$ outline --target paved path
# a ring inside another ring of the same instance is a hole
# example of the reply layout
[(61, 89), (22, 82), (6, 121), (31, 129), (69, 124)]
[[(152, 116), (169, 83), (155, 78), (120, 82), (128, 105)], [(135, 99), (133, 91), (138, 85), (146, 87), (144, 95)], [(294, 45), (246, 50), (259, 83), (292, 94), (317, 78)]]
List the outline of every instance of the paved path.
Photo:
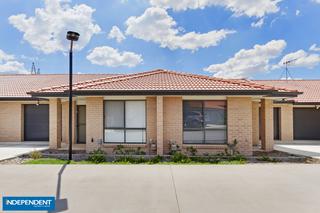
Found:
[(48, 143), (49, 142), (0, 142), (0, 161), (3, 160), (12, 158), (16, 157), (20, 155), (29, 153), (35, 150), (44, 150), (49, 148)]
[(69, 165), (65, 166), (53, 165), (0, 165), (0, 185), (1, 195), (48, 196), (54, 195), (59, 199), (57, 203), (58, 208), (64, 212), (81, 213), (194, 213), (210, 213), (214, 212), (231, 213), (268, 213), (272, 212), (291, 213), (315, 213), (320, 212), (319, 198), (320, 194), (320, 165), (312, 164), (252, 164), (248, 165), (205, 166), (149, 165)]
[(316, 158), (320, 159), (320, 145), (319, 143), (317, 144), (276, 144), (274, 145), (274, 149), (280, 151), (289, 153), (299, 155)]

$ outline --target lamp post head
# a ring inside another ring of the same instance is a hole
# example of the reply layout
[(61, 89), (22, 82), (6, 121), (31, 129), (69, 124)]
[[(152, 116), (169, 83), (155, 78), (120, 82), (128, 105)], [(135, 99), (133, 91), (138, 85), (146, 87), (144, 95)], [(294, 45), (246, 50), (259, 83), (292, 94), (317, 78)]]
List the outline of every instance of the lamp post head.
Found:
[(78, 41), (80, 34), (76, 32), (70, 31), (68, 31), (67, 34), (66, 38), (68, 39), (66, 40), (74, 41)]

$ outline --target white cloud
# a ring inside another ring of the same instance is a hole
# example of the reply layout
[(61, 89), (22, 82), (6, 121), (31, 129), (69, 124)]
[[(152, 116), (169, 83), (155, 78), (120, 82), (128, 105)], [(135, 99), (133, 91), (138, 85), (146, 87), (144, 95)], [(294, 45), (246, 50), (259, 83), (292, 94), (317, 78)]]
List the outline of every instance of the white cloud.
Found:
[(129, 52), (125, 51), (123, 52), (119, 52), (119, 50), (108, 46), (102, 46), (94, 48), (87, 56), (87, 59), (93, 64), (94, 64), (111, 67), (117, 67), (121, 66), (134, 67), (143, 62), (142, 56), (133, 52)]
[(34, 16), (29, 17), (25, 14), (14, 15), (9, 17), (9, 22), (20, 31), (24, 33), (23, 38), (30, 43), (32, 47), (47, 54), (59, 51), (66, 51), (69, 43), (66, 39), (66, 32), (70, 30), (80, 32), (80, 39), (75, 44), (75, 49), (78, 50), (82, 49), (90, 40), (93, 35), (99, 33), (101, 29), (97, 24), (95, 24), (92, 18), (92, 14), (95, 10), (85, 4), (76, 5), (72, 7), (67, 3), (69, 1), (59, 0), (45, 0), (45, 8), (36, 8)]
[(6, 53), (2, 50), (0, 48), (0, 74), (11, 74), (18, 73), (23, 74), (27, 73), (27, 70), (25, 68), (24, 63), (22, 63), (16, 60), (14, 55), (11, 55)]
[(313, 0), (311, 1), (319, 4), (320, 4), (320, 0)]
[(245, 78), (257, 73), (262, 72), (268, 72), (270, 69), (269, 61), (279, 56), (286, 46), (286, 42), (283, 40), (273, 40), (263, 45), (256, 45), (251, 49), (242, 49), (236, 53), (233, 57), (229, 59), (225, 62), (221, 64), (213, 64), (203, 70), (213, 72), (215, 77), (234, 78)]
[(237, 16), (245, 15), (251, 17), (262, 17), (270, 13), (274, 13), (278, 12), (280, 8), (279, 8), (278, 4), (282, 0), (150, 0), (151, 5), (168, 9), (168, 8), (172, 8), (174, 10), (178, 11), (190, 9), (202, 9), (206, 7), (213, 6), (220, 6), (225, 8), (233, 12)]
[(112, 39), (116, 39), (117, 42), (120, 43), (124, 40), (126, 39), (126, 38), (122, 32), (117, 26), (113, 26), (108, 35), (108, 38)]
[(301, 12), (299, 11), (301, 10), (296, 10), (296, 14), (295, 12), (296, 16), (299, 16)]
[(133, 16), (128, 18), (126, 22), (127, 27), (126, 34), (131, 35), (137, 38), (147, 41), (151, 41), (160, 44), (161, 47), (167, 47), (172, 50), (179, 49), (177, 48), (184, 49), (195, 51), (200, 48), (204, 48), (218, 45), (220, 41), (230, 34), (235, 33), (235, 31), (224, 29), (220, 30), (216, 30), (205, 33), (201, 33), (191, 32), (180, 35), (181, 32), (179, 30), (176, 23), (172, 17), (168, 15), (167, 11), (165, 9), (157, 7), (152, 7), (147, 9), (141, 16), (137, 17)]
[(257, 28), (261, 28), (264, 23), (264, 19), (262, 18), (260, 19), (256, 22), (251, 23), (251, 27)]
[(288, 54), (283, 57), (278, 64), (278, 66), (284, 66), (283, 63), (287, 61), (291, 61), (292, 59), (292, 63), (290, 63), (290, 66), (293, 67), (303, 67), (311, 69), (318, 65), (320, 62), (320, 55), (318, 54), (312, 54), (308, 53), (303, 50), (298, 50), (298, 51), (291, 53)]
[[(320, 51), (320, 47), (319, 47), (315, 44), (314, 44), (310, 46), (309, 50), (312, 51)], [(319, 1), (320, 1), (320, 0), (319, 0)]]

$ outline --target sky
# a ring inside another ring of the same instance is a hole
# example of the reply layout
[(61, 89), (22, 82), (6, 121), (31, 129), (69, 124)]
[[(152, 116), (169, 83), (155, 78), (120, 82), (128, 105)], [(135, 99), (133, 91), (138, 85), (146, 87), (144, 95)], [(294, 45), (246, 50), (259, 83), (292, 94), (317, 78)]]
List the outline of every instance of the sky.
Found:
[(320, 0), (173, 0), (48, 0), (0, 0), (0, 74), (30, 73), (32, 62), (44, 73), (68, 73), (68, 52), (69, 44), (65, 37), (68, 30), (80, 32), (80, 39), (75, 43), (74, 58), (74, 73), (129, 73), (159, 69), (164, 69), (201, 74), (225, 78), (274, 79), (280, 79), (284, 77), (284, 62), (290, 61), (288, 68), (293, 79), (320, 79)]

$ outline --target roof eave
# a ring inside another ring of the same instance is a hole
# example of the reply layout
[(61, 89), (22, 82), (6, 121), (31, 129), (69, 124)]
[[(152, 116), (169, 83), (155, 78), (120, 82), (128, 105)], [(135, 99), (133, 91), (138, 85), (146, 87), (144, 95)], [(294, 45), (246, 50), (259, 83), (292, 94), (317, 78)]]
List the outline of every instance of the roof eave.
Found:
[[(79, 91), (74, 91), (73, 94), (77, 96), (89, 96), (106, 95), (110, 96), (115, 95), (129, 95), (127, 96), (134, 95), (262, 95), (270, 97), (295, 97), (300, 93), (294, 92), (280, 92), (272, 90), (218, 90), (162, 90), (83, 90)], [(62, 92), (33, 92), (27, 93), (34, 97), (68, 97), (68, 91), (64, 91)]]

